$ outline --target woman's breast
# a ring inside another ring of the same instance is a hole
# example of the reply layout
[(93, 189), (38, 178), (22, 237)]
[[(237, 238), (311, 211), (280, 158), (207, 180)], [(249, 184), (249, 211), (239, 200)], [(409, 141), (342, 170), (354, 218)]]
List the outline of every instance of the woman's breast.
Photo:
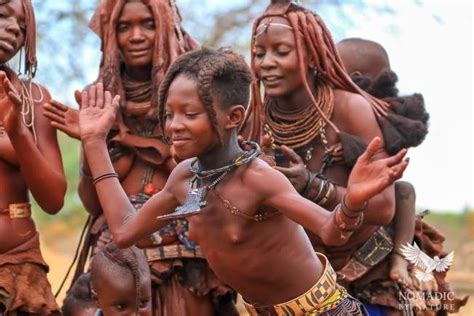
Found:
[(1, 130), (0, 131), (0, 160), (2, 160), (6, 162), (15, 166), (19, 166), (18, 158), (14, 149), (9, 139), (7, 133)]

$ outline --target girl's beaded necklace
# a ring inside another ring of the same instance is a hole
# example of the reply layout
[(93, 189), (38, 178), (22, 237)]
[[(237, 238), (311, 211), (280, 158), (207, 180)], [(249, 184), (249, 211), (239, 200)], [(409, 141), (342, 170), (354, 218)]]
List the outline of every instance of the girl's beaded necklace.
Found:
[[(253, 147), (250, 151), (246, 151), (234, 159), (232, 163), (225, 166), (209, 170), (200, 170), (198, 166), (198, 162), (196, 158), (191, 164), (190, 171), (195, 174), (190, 180), (188, 192), (184, 204), (176, 208), (176, 212), (156, 217), (161, 220), (179, 219), (200, 213), (201, 209), (207, 205), (206, 194), (209, 189), (214, 189), (217, 184), (227, 175), (233, 170), (240, 166), (248, 163), (257, 157), (260, 153), (260, 148), (258, 144), (254, 142), (245, 142), (243, 143)], [(198, 180), (209, 179), (213, 177), (217, 177), (207, 185), (198, 186)]]

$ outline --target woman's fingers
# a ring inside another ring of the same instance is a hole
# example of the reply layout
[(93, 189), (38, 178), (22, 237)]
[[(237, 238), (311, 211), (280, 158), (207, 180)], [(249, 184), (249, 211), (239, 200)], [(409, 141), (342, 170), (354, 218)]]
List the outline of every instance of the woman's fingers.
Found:
[(282, 147), (281, 145), (281, 150), (289, 160), (290, 162), (295, 163), (303, 163), (303, 161), (301, 157), (292, 149), (288, 147), (283, 145)]
[(76, 101), (79, 106), (80, 108), (82, 104), (82, 95), (81, 91), (77, 90), (75, 90), (74, 95)]
[(45, 115), (50, 114), (54, 114), (59, 116), (64, 117), (67, 110), (64, 109), (56, 105), (51, 102), (44, 104), (44, 113)]
[(66, 112), (69, 108), (69, 107), (56, 100), (52, 99), (46, 104), (50, 104), (52, 109), (53, 107), (56, 112)]
[(56, 129), (58, 129), (62, 131), (66, 131), (68, 130), (66, 125), (59, 123), (55, 121), (51, 121), (50, 123), (52, 127), (53, 126)]
[(104, 96), (104, 104), (106, 108), (107, 106), (107, 108), (111, 106), (112, 106), (112, 97), (110, 92), (109, 91), (105, 91)]
[(21, 106), (22, 104), (22, 102), (20, 98), (17, 93), (13, 92), (14, 91), (9, 91), (8, 94), (9, 99), (17, 106)]
[(102, 83), (98, 83), (96, 86), (96, 104), (95, 106), (99, 108), (103, 108), (104, 106), (104, 94), (103, 85)]
[(96, 95), (97, 89), (95, 85), (93, 85), (89, 88), (88, 95), (88, 106), (91, 107), (96, 107)]
[(119, 96), (121, 95), (115, 95), (112, 101), (112, 105), (117, 109), (119, 106), (121, 97)]
[(65, 120), (64, 116), (58, 114), (50, 111), (44, 111), (44, 116), (46, 116), (50, 121), (55, 122), (62, 124), (65, 124)]

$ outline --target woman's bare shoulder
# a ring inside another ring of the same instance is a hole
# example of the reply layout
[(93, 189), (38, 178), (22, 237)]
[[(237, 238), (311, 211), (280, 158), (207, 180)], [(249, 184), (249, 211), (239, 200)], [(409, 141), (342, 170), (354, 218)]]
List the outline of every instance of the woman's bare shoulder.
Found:
[(361, 137), (369, 141), (375, 136), (381, 136), (377, 121), (372, 106), (366, 98), (359, 94), (341, 90), (335, 90), (335, 103), (334, 112), (332, 120), (342, 131)]

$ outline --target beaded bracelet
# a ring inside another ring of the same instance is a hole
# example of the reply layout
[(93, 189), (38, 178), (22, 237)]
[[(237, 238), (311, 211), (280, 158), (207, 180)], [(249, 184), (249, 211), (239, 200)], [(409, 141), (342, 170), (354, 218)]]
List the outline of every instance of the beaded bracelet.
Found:
[(97, 184), (98, 182), (107, 178), (115, 177), (118, 178), (118, 174), (114, 172), (110, 172), (112, 173), (106, 173), (101, 175), (97, 177), (92, 180), (93, 184)]

